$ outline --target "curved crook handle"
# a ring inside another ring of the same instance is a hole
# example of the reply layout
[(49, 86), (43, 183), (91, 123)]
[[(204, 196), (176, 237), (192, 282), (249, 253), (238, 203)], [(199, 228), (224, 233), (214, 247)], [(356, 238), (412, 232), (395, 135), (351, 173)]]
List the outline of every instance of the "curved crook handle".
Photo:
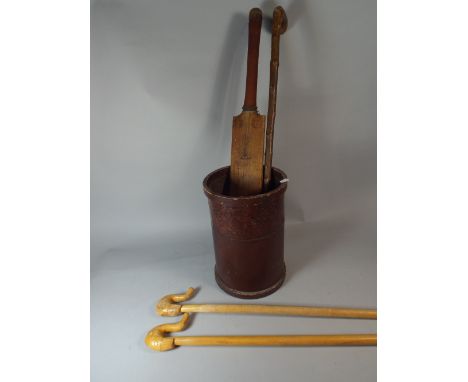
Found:
[(179, 332), (185, 329), (187, 325), (189, 318), (189, 313), (184, 313), (182, 318), (179, 322), (170, 324), (165, 324), (154, 327), (153, 329), (149, 331), (145, 338), (145, 342), (147, 346), (153, 350), (158, 351), (165, 351), (170, 350), (176, 347), (173, 337), (165, 337), (165, 333)]
[(165, 296), (161, 299), (157, 305), (156, 310), (159, 315), (164, 316), (177, 316), (181, 314), (181, 306), (175, 303), (183, 302), (192, 298), (195, 292), (194, 288), (190, 287), (184, 294), (173, 294)]

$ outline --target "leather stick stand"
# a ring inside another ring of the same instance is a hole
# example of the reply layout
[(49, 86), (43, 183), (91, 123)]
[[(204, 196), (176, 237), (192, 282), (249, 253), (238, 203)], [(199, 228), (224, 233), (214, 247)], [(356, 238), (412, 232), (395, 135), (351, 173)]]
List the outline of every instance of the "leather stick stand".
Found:
[(239, 298), (252, 299), (263, 297), (275, 292), (283, 283), (285, 276), (284, 251), (284, 196), (288, 182), (280, 183), (287, 178), (285, 173), (279, 169), (273, 168), (271, 185), (268, 192), (250, 196), (233, 197), (229, 195), (229, 167), (223, 167), (207, 175), (203, 183), (204, 191), (208, 199), (211, 216), (213, 238), (216, 261), (215, 272), (215, 277), (218, 284), (226, 293)]

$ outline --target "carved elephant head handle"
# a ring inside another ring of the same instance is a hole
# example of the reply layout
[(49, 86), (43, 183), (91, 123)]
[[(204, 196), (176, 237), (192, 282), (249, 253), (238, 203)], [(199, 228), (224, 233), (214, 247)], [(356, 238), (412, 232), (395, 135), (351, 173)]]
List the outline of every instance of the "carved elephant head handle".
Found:
[(189, 318), (189, 313), (184, 313), (182, 318), (179, 322), (170, 324), (165, 324), (154, 327), (153, 329), (149, 331), (145, 339), (145, 342), (148, 347), (156, 351), (161, 351), (159, 352), (170, 350), (176, 347), (175, 342), (173, 337), (165, 337), (166, 333), (178, 332), (183, 330), (186, 328)]
[(195, 293), (195, 289), (190, 287), (184, 294), (173, 294), (165, 296), (161, 299), (157, 305), (156, 310), (159, 315), (164, 316), (177, 316), (181, 314), (181, 305), (178, 305), (177, 303), (186, 301), (193, 297)]

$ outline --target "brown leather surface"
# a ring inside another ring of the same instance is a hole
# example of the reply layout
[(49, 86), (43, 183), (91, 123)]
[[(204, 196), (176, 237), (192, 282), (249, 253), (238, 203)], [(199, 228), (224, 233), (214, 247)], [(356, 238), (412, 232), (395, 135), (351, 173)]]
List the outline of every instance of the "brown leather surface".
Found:
[(213, 172), (206, 177), (203, 184), (205, 193), (208, 198), (211, 216), (213, 237), (216, 261), (215, 273), (218, 284), (228, 293), (243, 298), (258, 298), (273, 293), (281, 284), (285, 276), (284, 253), (284, 195), (288, 183), (279, 184), (279, 180), (287, 177), (281, 170), (274, 168), (272, 188), (269, 192), (251, 196), (241, 197), (229, 197), (229, 167), (224, 167)]

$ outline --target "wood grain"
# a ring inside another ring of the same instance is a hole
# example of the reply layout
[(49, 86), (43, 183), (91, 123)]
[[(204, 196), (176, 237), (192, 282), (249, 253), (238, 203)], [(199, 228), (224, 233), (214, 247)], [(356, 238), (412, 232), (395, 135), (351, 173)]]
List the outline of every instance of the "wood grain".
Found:
[(297, 306), (277, 305), (230, 304), (187, 304), (181, 306), (181, 312), (195, 313), (196, 312), (201, 313), (202, 312), (206, 313), (245, 314), (273, 315), (294, 316), (316, 317), (345, 318), (368, 319), (377, 319), (377, 310), (367, 309), (338, 308), (328, 307)]
[(186, 336), (174, 337), (174, 345), (177, 346), (373, 346), (377, 345), (377, 334), (333, 334), (331, 335), (265, 335), (257, 336), (253, 335), (249, 336)]
[(230, 194), (233, 196), (241, 196), (258, 194), (262, 191), (263, 177), (264, 135), (265, 133), (265, 116), (253, 112), (243, 112), (239, 115), (233, 118), (231, 156), (230, 183)]

